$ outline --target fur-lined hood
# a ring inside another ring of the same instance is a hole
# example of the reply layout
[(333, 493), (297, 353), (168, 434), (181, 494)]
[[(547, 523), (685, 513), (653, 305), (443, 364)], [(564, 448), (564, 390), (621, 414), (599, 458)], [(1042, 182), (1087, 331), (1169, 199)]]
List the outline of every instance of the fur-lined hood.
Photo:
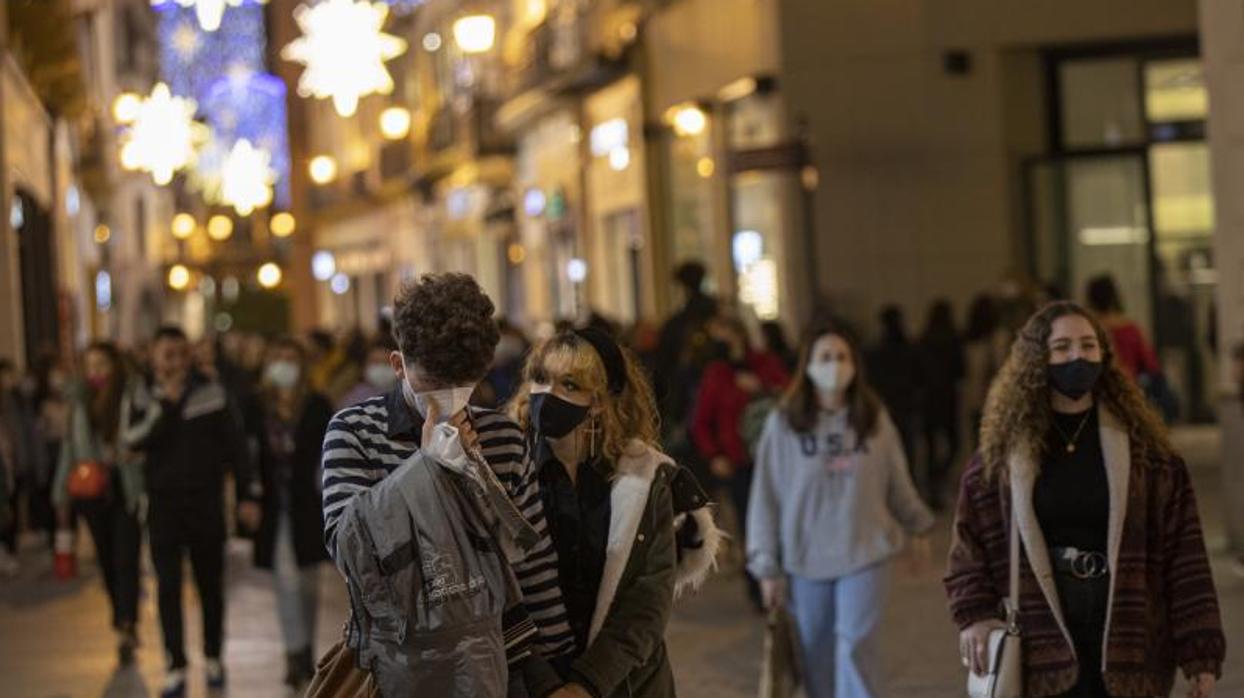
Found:
[(653, 483), (661, 469), (667, 469), (666, 478), (674, 498), (676, 539), (680, 544), (674, 596), (678, 597), (690, 590), (697, 590), (716, 567), (716, 558), (725, 536), (714, 521), (708, 499), (690, 472), (676, 465), (672, 459), (652, 446), (634, 440), (616, 463), (611, 494), (611, 517), (605, 563), (590, 634), (593, 639), (608, 615), (635, 542)]

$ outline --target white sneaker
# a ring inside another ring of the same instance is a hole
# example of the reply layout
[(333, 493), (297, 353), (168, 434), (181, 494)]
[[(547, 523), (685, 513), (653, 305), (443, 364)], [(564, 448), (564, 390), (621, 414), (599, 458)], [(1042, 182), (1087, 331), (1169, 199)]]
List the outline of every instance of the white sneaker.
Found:
[(206, 675), (208, 688), (212, 690), (219, 690), (224, 688), (226, 683), (226, 675), (224, 667), (222, 663), (219, 659), (208, 659), (206, 662)]
[(186, 674), (184, 669), (169, 670), (160, 694), (161, 698), (183, 698), (186, 693)]

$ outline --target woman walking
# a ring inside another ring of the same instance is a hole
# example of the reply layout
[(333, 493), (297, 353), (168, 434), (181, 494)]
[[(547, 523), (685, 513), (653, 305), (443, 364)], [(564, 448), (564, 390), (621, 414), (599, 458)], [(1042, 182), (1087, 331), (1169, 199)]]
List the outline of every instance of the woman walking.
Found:
[(559, 579), (577, 649), (546, 664), (528, 663), (529, 694), (562, 698), (644, 697), (664, 698), (676, 695), (664, 634), (677, 588), (702, 581), (711, 566), (720, 538), (707, 508), (707, 498), (687, 470), (678, 467), (656, 447), (659, 430), (653, 393), (637, 361), (604, 332), (588, 329), (560, 333), (533, 350), (513, 412), (534, 442), (540, 496), (548, 516), (550, 535), (557, 550)]
[(264, 495), (254, 551), (256, 566), (272, 570), (279, 618), (287, 655), (286, 685), (298, 691), (314, 675), (314, 644), (319, 594), (319, 563), (328, 558), (324, 545), (319, 483), (321, 448), (333, 411), (328, 399), (310, 388), (305, 351), (294, 339), (279, 339), (271, 345), (256, 417), (250, 422), (258, 428), (259, 459)]
[(66, 438), (59, 449), (59, 461), (51, 493), (62, 523), (70, 521), (72, 512), (82, 516), (88, 525), (112, 612), (112, 625), (118, 637), (118, 655), (121, 666), (133, 664), (138, 643), (137, 631), (140, 566), (141, 531), (137, 512), (143, 487), (142, 459), (124, 446), (131, 410), (144, 408), (149, 399), (139, 379), (130, 380), (118, 348), (109, 342), (96, 342), (87, 349), (84, 359), (84, 384), (67, 390), (69, 406)]
[(1018, 535), (1022, 544), (1018, 623), (1022, 631), (1025, 696), (1087, 698), (1169, 696), (1178, 667), (1192, 681), (1191, 697), (1209, 698), (1221, 671), (1225, 649), (1218, 604), (1188, 470), (1171, 446), (1162, 423), (1114, 355), (1104, 324), (1078, 304), (1058, 301), (1037, 312), (1022, 329), (988, 397), (979, 452), (963, 476), (945, 585), (965, 664), (977, 674), (986, 671), (988, 633), (1001, 624), (1000, 604), (1008, 589), (1009, 535)]
[(826, 322), (810, 330), (802, 344), (797, 375), (778, 409), (768, 418), (758, 448), (747, 535), (748, 567), (760, 581), (766, 608), (785, 605), (787, 593), (803, 647), (806, 690), (811, 698), (875, 698), (885, 695), (877, 635), (886, 601), (892, 560), (904, 546), (908, 534), (919, 536), (913, 548), (918, 560), (928, 557), (928, 545), (923, 536), (935, 519), (917, 494), (907, 466), (901, 436), (862, 373), (859, 342), (839, 323)]

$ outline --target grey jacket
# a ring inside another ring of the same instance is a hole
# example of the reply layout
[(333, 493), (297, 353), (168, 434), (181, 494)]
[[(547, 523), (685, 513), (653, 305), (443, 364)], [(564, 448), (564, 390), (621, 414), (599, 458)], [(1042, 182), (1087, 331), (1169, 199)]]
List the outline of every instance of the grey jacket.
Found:
[(357, 664), (372, 673), (382, 695), (389, 698), (423, 695), (450, 698), (500, 698), (507, 695), (510, 665), (527, 659), (536, 628), (521, 604), (521, 593), (510, 564), (540, 539), (515, 509), (481, 458), (462, 458), (461, 448), (446, 458), (433, 449), (417, 452), (391, 475), (352, 499), (342, 516), (337, 532), (335, 558), (347, 580), (352, 610), (346, 644), (356, 651)]
[(758, 448), (747, 523), (748, 569), (759, 578), (771, 578), (786, 573), (810, 579), (836, 579), (889, 559), (903, 547), (906, 534), (922, 533), (932, 527), (935, 519), (914, 489), (897, 429), (883, 410), (874, 434), (860, 442), (848, 423), (846, 412), (821, 416), (813, 432), (805, 434), (795, 432), (780, 411), (775, 411), (768, 417)]

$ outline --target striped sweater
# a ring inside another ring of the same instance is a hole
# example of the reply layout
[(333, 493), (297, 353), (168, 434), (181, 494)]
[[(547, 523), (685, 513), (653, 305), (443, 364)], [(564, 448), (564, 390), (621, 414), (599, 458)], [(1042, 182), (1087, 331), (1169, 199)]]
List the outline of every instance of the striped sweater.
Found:
[(1052, 573), (1045, 550), (1028, 548), (1029, 537), (1039, 538), (1039, 531), (1024, 530), (1035, 521), (1031, 506), (1031, 473), (1012, 476), (1000, 484), (996, 478), (987, 479), (978, 456), (963, 474), (945, 585), (954, 622), (962, 629), (982, 620), (1001, 617), (1000, 605), (1008, 587), (1008, 525), (1014, 500), (1025, 542), (1021, 561), (1019, 622), (1024, 644), (1025, 695), (1037, 698), (1062, 694), (1073, 686), (1080, 671), (1101, 671), (1111, 696), (1165, 696), (1171, 693), (1177, 668), (1190, 676), (1205, 673), (1220, 675), (1226, 650), (1218, 603), (1189, 474), (1182, 459), (1153, 459), (1129, 450), (1124, 433), (1120, 466), (1126, 474), (1127, 487), (1120, 494), (1121, 512), (1112, 503), (1112, 516), (1118, 515), (1117, 562), (1111, 571), (1113, 588), (1105, 647), (1104, 667), (1081, 667), (1061, 625), (1062, 613), (1056, 596), (1051, 600), (1048, 588)]
[[(520, 511), (543, 539), (515, 569), (523, 595), (523, 603), (539, 630), (538, 651), (547, 658), (573, 654), (575, 647), (559, 584), (557, 556), (551, 542), (535, 472), (520, 428), (503, 414), (472, 408), (471, 415), (484, 457)], [(339, 521), (350, 500), (387, 476), (418, 449), (423, 423), (405, 404), (400, 385), (389, 393), (342, 410), (331, 421), (324, 441), (322, 478), (325, 539), (330, 555), (336, 556), (335, 536)]]

